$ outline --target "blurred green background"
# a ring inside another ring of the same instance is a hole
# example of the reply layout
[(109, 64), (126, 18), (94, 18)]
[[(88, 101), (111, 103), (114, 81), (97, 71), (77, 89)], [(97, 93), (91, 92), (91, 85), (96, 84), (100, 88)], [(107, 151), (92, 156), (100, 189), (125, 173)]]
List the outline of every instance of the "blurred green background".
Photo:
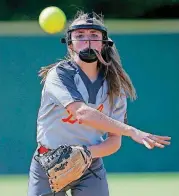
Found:
[[(140, 174), (134, 173), (136, 174), (108, 174), (108, 178), (109, 186), (110, 196), (117, 196), (121, 195), (126, 196), (152, 196), (150, 195), (157, 196), (167, 196), (169, 195), (174, 196), (178, 196), (179, 194), (178, 186), (179, 182), (179, 178), (177, 174), (155, 174), (145, 174), (147, 173)], [(4, 195), (9, 196), (13, 196), (26, 195), (27, 190), (27, 186), (28, 180), (27, 176), (2, 176), (0, 179), (0, 186), (1, 194)], [(70, 196), (70, 192), (67, 192), (68, 196)]]
[(113, 0), (83, 1), (79, 0), (74, 2), (70, 0), (64, 2), (44, 0), (42, 1), (19, 0), (15, 1), (9, 0), (1, 0), (0, 5), (0, 90), (0, 122), (1, 126), (0, 139), (0, 186), (1, 194), (9, 196), (13, 196), (26, 195), (28, 180), (28, 172), (31, 158), (36, 147), (36, 122), (40, 101), (41, 89), (40, 80), (37, 75), (40, 67), (54, 62), (62, 58), (66, 53), (66, 46), (59, 43), (64, 32), (53, 36), (45, 34), (39, 27), (37, 20), (42, 9), (51, 5), (56, 5), (63, 9), (69, 21), (71, 20), (75, 12), (80, 9), (87, 11), (92, 10), (105, 15), (105, 23), (109, 30), (110, 36), (115, 42), (120, 54), (123, 66), (131, 77), (137, 91), (138, 99), (134, 102), (128, 102), (128, 114), (129, 124), (149, 132), (164, 135), (168, 135), (172, 137), (172, 144), (164, 149), (155, 149), (151, 151), (136, 143), (127, 138), (123, 138), (122, 147), (117, 153), (109, 157), (104, 158), (105, 165), (108, 173), (108, 177), (111, 196), (116, 196), (120, 195), (127, 196), (147, 196), (151, 195), (156, 196), (179, 196), (179, 190), (179, 119), (179, 19), (179, 1), (175, 0), (168, 0), (136, 1), (132, 0), (126, 1), (122, 0), (118, 1)]

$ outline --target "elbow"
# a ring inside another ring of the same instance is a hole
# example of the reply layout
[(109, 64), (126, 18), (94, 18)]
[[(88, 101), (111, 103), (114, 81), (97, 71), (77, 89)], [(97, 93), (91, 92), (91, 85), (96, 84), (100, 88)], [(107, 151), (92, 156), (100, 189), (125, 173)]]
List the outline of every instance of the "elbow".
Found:
[(111, 151), (114, 153), (116, 153), (121, 147), (121, 136), (110, 136), (112, 137), (111, 140), (112, 138), (111, 143), (112, 143), (111, 147)]
[(83, 123), (84, 123), (89, 120), (92, 112), (91, 110), (93, 110), (87, 106), (86, 107), (82, 107), (77, 110), (76, 113), (76, 118), (80, 124)]
[(113, 146), (112, 144), (110, 148), (108, 148), (107, 153), (107, 155), (105, 156), (107, 156), (117, 153), (118, 149), (119, 150), (121, 146), (120, 144), (113, 144)]
[(66, 108), (68, 112), (72, 115), (73, 115), (74, 118), (78, 120), (79, 124), (80, 122), (83, 123), (84, 121), (88, 121), (92, 115), (92, 113), (94, 110), (94, 109), (86, 105), (85, 103), (81, 102), (74, 102), (70, 104), (66, 107)]
[(118, 151), (121, 147), (121, 141), (118, 145), (117, 149)]
[(121, 142), (119, 142), (113, 145), (113, 153), (116, 153), (121, 147)]

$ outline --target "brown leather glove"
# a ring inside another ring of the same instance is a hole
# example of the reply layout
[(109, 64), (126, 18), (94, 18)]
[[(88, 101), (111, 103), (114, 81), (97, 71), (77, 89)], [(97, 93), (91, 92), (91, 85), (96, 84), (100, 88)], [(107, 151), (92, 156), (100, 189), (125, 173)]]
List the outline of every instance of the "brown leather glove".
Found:
[(44, 154), (43, 156), (38, 156), (38, 154), (35, 158), (40, 164), (42, 166), (46, 173), (49, 178), (50, 187), (53, 192), (58, 192), (72, 182), (80, 178), (84, 173), (90, 166), (92, 162), (92, 159), (90, 151), (88, 150), (86, 146), (78, 146), (62, 145), (57, 148), (57, 149), (49, 151), (49, 152)]

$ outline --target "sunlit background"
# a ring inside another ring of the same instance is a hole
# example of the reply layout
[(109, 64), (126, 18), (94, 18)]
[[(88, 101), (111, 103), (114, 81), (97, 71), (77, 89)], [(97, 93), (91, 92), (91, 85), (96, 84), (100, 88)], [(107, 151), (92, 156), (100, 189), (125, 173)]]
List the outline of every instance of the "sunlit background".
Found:
[(152, 133), (164, 135), (168, 135), (172, 137), (172, 144), (164, 149), (159, 149), (149, 150), (127, 138), (123, 138), (122, 147), (117, 153), (109, 157), (104, 158), (104, 162), (107, 170), (110, 192), (110, 196), (179, 196), (179, 0), (152, 0), (148, 1), (136, 0), (88, 0), (84, 1), (80, 0), (68, 0), (64, 1), (50, 0), (0, 0), (0, 123), (1, 127), (0, 134), (0, 196), (25, 196), (27, 191), (29, 167), (33, 153), (36, 147), (36, 123), (37, 115), (40, 103), (40, 98), (42, 86), (38, 77), (38, 71), (41, 66), (45, 66), (62, 58), (66, 53), (66, 46), (61, 44), (60, 40), (64, 32), (54, 35), (48, 35), (41, 30), (38, 24), (38, 17), (40, 13), (44, 8), (52, 5), (60, 7), (65, 13), (68, 20), (72, 20), (75, 13), (80, 9), (89, 12), (93, 11), (104, 15), (105, 23), (109, 30), (109, 34), (116, 44), (120, 54), (123, 66), (131, 77), (137, 91), (138, 99), (134, 102), (128, 101), (128, 118), (129, 124)]

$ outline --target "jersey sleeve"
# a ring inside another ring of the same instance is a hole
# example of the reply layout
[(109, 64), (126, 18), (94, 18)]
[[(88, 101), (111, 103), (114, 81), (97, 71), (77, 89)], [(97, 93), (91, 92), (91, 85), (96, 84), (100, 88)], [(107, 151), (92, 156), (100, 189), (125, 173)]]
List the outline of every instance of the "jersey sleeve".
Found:
[(74, 81), (75, 70), (69, 70), (64, 67), (60, 66), (58, 66), (52, 69), (48, 74), (44, 87), (46, 92), (51, 99), (58, 105), (61, 104), (65, 107), (69, 104), (76, 101), (80, 101), (84, 102), (83, 98), (79, 91), (77, 89), (76, 85)]
[(127, 124), (127, 100), (126, 96), (120, 96), (122, 97), (118, 97), (115, 101), (114, 106), (111, 116), (111, 118), (112, 118), (121, 122), (123, 122)]

